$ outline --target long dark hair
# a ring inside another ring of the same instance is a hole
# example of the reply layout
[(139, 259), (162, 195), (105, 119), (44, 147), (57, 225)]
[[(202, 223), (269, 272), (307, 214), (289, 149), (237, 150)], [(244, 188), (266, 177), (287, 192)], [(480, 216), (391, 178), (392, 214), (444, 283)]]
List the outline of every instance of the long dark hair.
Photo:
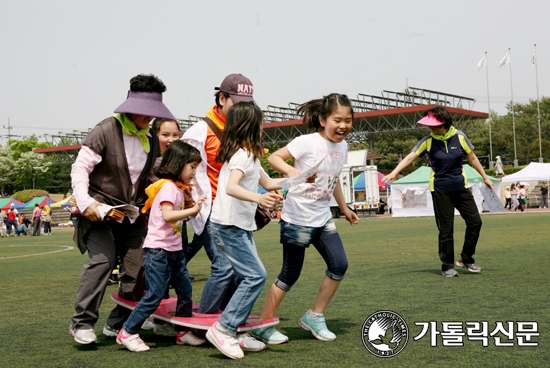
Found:
[(221, 163), (228, 162), (236, 152), (240, 148), (246, 149), (254, 155), (254, 159), (258, 159), (262, 156), (264, 152), (261, 140), (262, 123), (263, 119), (263, 114), (261, 110), (249, 102), (239, 102), (232, 106), (227, 113), (226, 122), (224, 129), (218, 154), (215, 160)]
[(451, 126), (453, 121), (452, 122), (452, 117), (448, 110), (445, 107), (441, 106), (436, 106), (434, 107), (429, 109), (425, 111), (423, 116), (427, 116), (431, 112), (437, 120), (444, 123), (443, 127), (448, 130)]
[(349, 107), (353, 120), (354, 111), (351, 102), (347, 96), (343, 94), (332, 93), (320, 99), (315, 99), (302, 104), (298, 106), (297, 113), (303, 116), (303, 123), (307, 125), (311, 129), (318, 131), (322, 131), (324, 128), (320, 125), (319, 116), (326, 120), (340, 106)]
[(200, 163), (201, 161), (200, 152), (194, 147), (189, 144), (179, 140), (176, 140), (169, 145), (163, 157), (161, 164), (155, 169), (153, 171), (156, 176), (161, 179), (168, 179), (182, 182), (180, 174), (186, 164), (195, 162)]

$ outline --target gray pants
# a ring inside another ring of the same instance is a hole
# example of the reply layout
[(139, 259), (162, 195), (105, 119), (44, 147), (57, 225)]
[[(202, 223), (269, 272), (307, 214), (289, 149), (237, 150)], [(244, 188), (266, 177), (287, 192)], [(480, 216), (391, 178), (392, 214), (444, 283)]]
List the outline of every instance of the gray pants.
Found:
[[(76, 329), (93, 328), (99, 317), (99, 308), (103, 299), (108, 280), (114, 267), (117, 253), (121, 259), (123, 270), (120, 280), (119, 294), (122, 298), (133, 301), (138, 301), (142, 298), (144, 289), (143, 264), (143, 254), (142, 245), (146, 235), (146, 228), (140, 217), (132, 225), (126, 217), (121, 225), (115, 221), (93, 223), (84, 238), (88, 251), (90, 263), (83, 266), (75, 304), (75, 313), (72, 318), (72, 327)], [(111, 312), (106, 322), (107, 325), (115, 329), (120, 329), (132, 311), (117, 305)], [(90, 221), (82, 216), (78, 221)]]
[(33, 231), (32, 235), (35, 236), (39, 236), (40, 234), (40, 227), (41, 221), (40, 217), (35, 217), (33, 223)]
[(547, 195), (541, 195), (541, 201), (539, 207), (540, 208), (548, 208), (548, 202)]

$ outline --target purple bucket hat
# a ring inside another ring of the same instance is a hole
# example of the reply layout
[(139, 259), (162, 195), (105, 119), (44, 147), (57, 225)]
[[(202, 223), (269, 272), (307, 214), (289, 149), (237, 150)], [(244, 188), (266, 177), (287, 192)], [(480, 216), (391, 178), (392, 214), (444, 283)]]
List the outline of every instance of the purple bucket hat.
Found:
[(114, 110), (115, 113), (126, 113), (147, 116), (165, 119), (176, 120), (174, 116), (162, 102), (162, 94), (158, 92), (135, 92), (130, 90), (128, 93), (127, 100)]

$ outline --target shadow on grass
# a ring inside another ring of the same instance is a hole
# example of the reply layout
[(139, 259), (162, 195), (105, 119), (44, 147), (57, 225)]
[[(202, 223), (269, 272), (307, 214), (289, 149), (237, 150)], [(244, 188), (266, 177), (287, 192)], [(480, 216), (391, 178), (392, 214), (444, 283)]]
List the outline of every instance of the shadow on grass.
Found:
[[(333, 332), (336, 336), (341, 335), (347, 334), (350, 328), (357, 327), (357, 323), (352, 323), (345, 320), (339, 319), (334, 319), (330, 320), (327, 320), (327, 326), (331, 332)], [(299, 326), (296, 321), (296, 327), (287, 327), (284, 329), (285, 333), (289, 338), (289, 341), (309, 340), (316, 339), (311, 332), (306, 330)]]

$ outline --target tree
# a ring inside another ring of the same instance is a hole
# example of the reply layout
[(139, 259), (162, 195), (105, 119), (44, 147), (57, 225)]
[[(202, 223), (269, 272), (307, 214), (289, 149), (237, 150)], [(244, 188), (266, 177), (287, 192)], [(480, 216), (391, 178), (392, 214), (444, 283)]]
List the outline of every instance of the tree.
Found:
[(15, 163), (13, 159), (13, 153), (9, 145), (4, 146), (0, 148), (0, 191), (2, 196), (4, 196), (4, 189), (6, 185), (13, 184), (13, 176), (15, 167)]
[(18, 178), (20, 183), (25, 184), (30, 184), (32, 181), (32, 189), (35, 189), (35, 185), (37, 180), (41, 179), (45, 176), (43, 174), (47, 172), (52, 164), (46, 160), (44, 154), (36, 154), (32, 152), (25, 152), (21, 153), (21, 157), (17, 160), (16, 159), (15, 165), (18, 170)]

